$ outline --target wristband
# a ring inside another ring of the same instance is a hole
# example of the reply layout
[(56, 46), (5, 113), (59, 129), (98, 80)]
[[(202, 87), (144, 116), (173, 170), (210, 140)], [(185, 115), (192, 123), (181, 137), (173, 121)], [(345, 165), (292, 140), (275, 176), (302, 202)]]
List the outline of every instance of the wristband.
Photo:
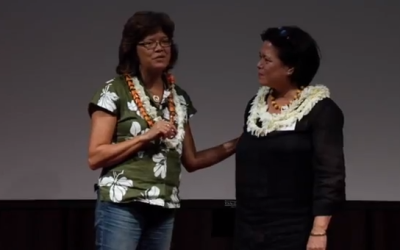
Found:
[(326, 232), (322, 233), (315, 233), (311, 232), (310, 235), (311, 236), (319, 237), (326, 236)]

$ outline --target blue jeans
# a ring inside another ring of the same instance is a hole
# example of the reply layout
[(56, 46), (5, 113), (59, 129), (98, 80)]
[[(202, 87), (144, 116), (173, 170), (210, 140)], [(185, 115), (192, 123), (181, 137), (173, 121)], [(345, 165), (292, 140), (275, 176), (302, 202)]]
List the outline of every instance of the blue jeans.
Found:
[(96, 250), (166, 250), (170, 249), (175, 215), (175, 209), (169, 209), (139, 202), (135, 202), (127, 204), (97, 201), (95, 216), (96, 242)]

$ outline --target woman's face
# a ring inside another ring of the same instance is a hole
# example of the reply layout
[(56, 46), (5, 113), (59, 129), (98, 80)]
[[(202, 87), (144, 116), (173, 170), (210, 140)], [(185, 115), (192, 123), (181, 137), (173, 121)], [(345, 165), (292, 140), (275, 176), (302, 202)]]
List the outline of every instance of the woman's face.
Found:
[(278, 56), (278, 51), (270, 42), (266, 41), (262, 45), (259, 57), (259, 61), (257, 65), (258, 71), (258, 75), (259, 83), (263, 86), (267, 86), (271, 88), (276, 88), (276, 86), (282, 83), (289, 81), (289, 77), (292, 73), (293, 69), (288, 67), (282, 63)]
[(141, 68), (147, 71), (164, 71), (169, 64), (171, 56), (171, 42), (169, 38), (161, 31), (153, 34), (146, 37), (140, 42), (138, 44), (137, 48), (137, 52), (139, 59)]

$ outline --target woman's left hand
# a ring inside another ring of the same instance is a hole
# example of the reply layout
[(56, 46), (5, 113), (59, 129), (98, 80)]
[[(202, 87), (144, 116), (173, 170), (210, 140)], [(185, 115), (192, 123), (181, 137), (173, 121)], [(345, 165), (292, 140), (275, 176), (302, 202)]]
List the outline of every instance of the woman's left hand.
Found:
[(310, 250), (326, 250), (327, 244), (327, 237), (326, 235), (324, 236), (310, 236), (308, 241), (307, 248), (305, 249)]
[(172, 123), (170, 123), (170, 129), (166, 135), (165, 134), (165, 139), (172, 139), (176, 136), (177, 132), (175, 128), (175, 125)]

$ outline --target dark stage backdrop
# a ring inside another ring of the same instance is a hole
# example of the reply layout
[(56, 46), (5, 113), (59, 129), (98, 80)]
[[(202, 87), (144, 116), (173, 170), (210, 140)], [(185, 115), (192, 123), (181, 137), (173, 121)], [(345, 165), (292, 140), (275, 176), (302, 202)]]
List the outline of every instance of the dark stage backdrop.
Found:
[[(93, 225), (95, 200), (55, 200), (49, 201), (37, 200), (35, 201), (0, 201), (0, 250), (94, 250), (94, 236)], [(338, 215), (333, 219), (329, 233), (329, 250), (400, 250), (400, 202), (383, 202), (349, 201)], [(234, 227), (235, 200), (184, 200), (177, 216), (172, 248), (174, 250), (227, 250), (232, 249), (232, 238)]]

